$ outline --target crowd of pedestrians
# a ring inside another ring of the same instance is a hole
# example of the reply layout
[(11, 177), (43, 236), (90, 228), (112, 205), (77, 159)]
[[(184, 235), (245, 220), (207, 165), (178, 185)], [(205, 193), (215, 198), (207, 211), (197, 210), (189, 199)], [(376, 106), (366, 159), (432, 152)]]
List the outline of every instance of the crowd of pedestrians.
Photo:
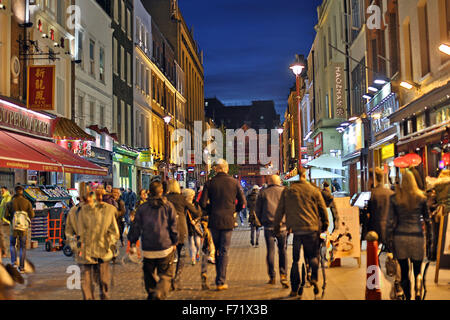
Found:
[[(137, 195), (131, 189), (125, 190), (101, 185), (93, 189), (88, 185), (81, 183), (78, 205), (72, 207), (66, 218), (65, 231), (66, 241), (72, 248), (75, 260), (81, 268), (83, 298), (87, 300), (95, 299), (94, 287), (99, 286), (101, 300), (110, 298), (112, 278), (111, 265), (115, 264), (119, 253), (118, 244), (123, 247), (127, 240), (127, 254), (142, 257), (144, 281), (149, 300), (165, 299), (172, 290), (180, 290), (184, 263), (183, 252), (188, 250), (192, 266), (201, 262), (200, 281), (203, 290), (210, 290), (207, 270), (208, 262), (215, 265), (215, 284), (218, 291), (228, 290), (227, 269), (232, 236), (238, 217), (243, 225), (248, 215), (252, 247), (258, 247), (261, 228), (265, 239), (268, 285), (276, 285), (278, 275), (282, 288), (291, 289), (290, 297), (302, 296), (303, 290), (300, 262), (302, 249), (308, 272), (308, 279), (316, 297), (319, 293), (318, 276), (321, 241), (329, 226), (328, 207), (334, 220), (338, 215), (331, 188), (337, 192), (338, 185), (335, 180), (331, 185), (325, 182), (320, 189), (308, 181), (305, 168), (299, 168), (299, 180), (285, 187), (277, 175), (267, 176), (265, 186), (252, 186), (246, 197), (238, 180), (229, 175), (229, 166), (225, 160), (220, 160), (214, 166), (215, 176), (197, 190), (182, 189), (176, 180), (154, 181)], [(382, 250), (388, 252), (389, 261), (396, 271), (392, 298), (411, 300), (410, 264), (414, 275), (414, 297), (419, 300), (422, 295), (422, 267), (425, 257), (432, 261), (436, 260), (436, 225), (440, 217), (449, 213), (450, 171), (444, 170), (432, 184), (419, 182), (420, 174), (412, 169), (401, 169), (401, 177), (392, 189), (384, 186), (384, 172), (379, 169), (370, 172), (371, 197), (363, 214), (363, 232), (373, 231), (377, 233)], [(6, 186), (1, 189), (0, 219), (10, 225), (10, 251), (12, 267), (23, 273), (26, 263), (26, 237), (34, 212), (31, 204), (24, 196), (22, 187), (18, 185), (12, 198)], [(293, 234), (292, 263), (289, 274), (287, 252), (289, 234)], [(7, 252), (3, 237), (0, 233), (0, 264)], [(275, 270), (275, 255), (278, 254), (279, 272)]]

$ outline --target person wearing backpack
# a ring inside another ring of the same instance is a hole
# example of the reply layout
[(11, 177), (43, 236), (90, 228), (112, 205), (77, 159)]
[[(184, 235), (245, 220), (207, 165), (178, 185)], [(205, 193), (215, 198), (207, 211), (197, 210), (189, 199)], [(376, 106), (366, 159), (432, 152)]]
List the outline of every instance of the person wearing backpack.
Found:
[(20, 252), (20, 262), (19, 269), (22, 274), (25, 268), (26, 248), (26, 244), (27, 232), (31, 225), (31, 219), (34, 218), (35, 214), (33, 210), (31, 202), (24, 197), (24, 190), (22, 186), (16, 186), (15, 190), (15, 194), (10, 202), (7, 204), (5, 212), (5, 217), (10, 223), (10, 242), (11, 262), (14, 267), (17, 267), (16, 252), (16, 243), (19, 242)]

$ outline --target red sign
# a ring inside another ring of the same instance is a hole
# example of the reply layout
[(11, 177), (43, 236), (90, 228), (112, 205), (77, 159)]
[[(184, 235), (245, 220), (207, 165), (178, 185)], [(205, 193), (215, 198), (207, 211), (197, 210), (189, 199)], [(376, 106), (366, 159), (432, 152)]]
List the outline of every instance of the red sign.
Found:
[(0, 100), (0, 128), (4, 128), (43, 137), (51, 137), (52, 122), (50, 118), (32, 111), (30, 111), (23, 107), (5, 100)]
[(40, 66), (37, 65), (28, 67), (27, 92), (27, 108), (34, 110), (54, 110), (55, 108), (54, 98), (55, 92), (55, 65), (45, 66)]
[(314, 139), (314, 155), (316, 155), (322, 152), (323, 150), (323, 134), (321, 131)]

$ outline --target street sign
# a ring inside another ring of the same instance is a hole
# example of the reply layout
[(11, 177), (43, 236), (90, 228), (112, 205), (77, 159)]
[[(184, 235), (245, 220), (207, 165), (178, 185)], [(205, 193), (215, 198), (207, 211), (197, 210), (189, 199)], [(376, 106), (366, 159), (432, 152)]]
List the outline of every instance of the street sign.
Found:
[(41, 65), (28, 66), (27, 81), (27, 108), (34, 110), (55, 110), (55, 65), (45, 66)]

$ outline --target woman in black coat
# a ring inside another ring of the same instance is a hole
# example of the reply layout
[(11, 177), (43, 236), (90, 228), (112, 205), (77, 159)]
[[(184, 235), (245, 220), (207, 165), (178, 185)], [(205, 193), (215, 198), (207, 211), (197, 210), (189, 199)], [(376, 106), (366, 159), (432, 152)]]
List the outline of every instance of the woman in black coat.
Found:
[(176, 273), (174, 278), (172, 281), (172, 290), (176, 290), (176, 285), (179, 281), (180, 277), (184, 264), (181, 258), (181, 252), (183, 248), (188, 235), (187, 220), (187, 210), (189, 210), (193, 219), (200, 217), (202, 213), (200, 209), (195, 207), (192, 203), (189, 203), (186, 199), (181, 193), (181, 189), (178, 182), (175, 180), (169, 180), (167, 187), (167, 191), (166, 198), (172, 203), (175, 208), (177, 212), (177, 219), (178, 233), (179, 239), (177, 247), (177, 258)]

